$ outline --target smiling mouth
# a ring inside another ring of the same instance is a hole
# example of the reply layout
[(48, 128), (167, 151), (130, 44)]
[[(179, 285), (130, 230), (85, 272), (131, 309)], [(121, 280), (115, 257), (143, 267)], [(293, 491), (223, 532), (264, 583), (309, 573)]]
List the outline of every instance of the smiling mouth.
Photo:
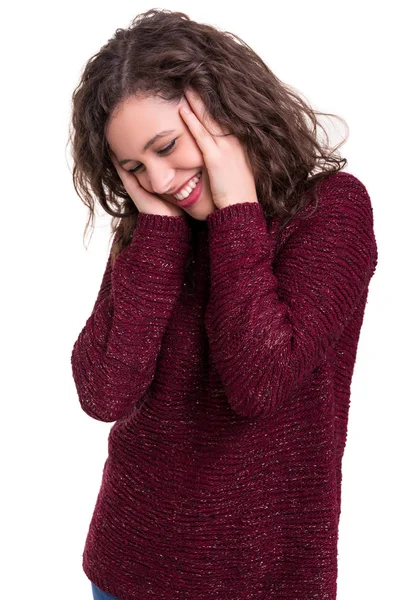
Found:
[[(166, 201), (175, 206), (178, 206), (183, 202), (186, 200), (179, 200), (172, 194), (167, 194), (163, 195), (160, 195), (160, 198)], [(199, 170), (199, 174), (201, 175), (201, 180), (203, 177), (203, 170), (202, 168), (200, 172)]]

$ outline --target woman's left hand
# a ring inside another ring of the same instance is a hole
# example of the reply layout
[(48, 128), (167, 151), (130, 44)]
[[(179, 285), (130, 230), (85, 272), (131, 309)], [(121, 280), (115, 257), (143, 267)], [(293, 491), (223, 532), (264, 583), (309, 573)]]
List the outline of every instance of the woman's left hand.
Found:
[[(254, 177), (246, 150), (235, 135), (231, 134), (225, 135), (222, 129), (209, 114), (203, 102), (194, 90), (190, 88), (185, 93), (186, 100), (180, 108), (180, 113), (201, 150), (209, 178), (213, 202), (219, 210), (235, 203), (258, 202)], [(185, 114), (184, 109), (189, 107), (189, 113)]]

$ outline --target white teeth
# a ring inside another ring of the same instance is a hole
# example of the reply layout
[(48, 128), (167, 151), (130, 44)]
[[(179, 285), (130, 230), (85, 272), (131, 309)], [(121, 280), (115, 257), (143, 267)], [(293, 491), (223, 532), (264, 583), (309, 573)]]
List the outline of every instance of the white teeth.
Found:
[(194, 177), (193, 177), (181, 192), (177, 194), (174, 194), (174, 197), (179, 200), (182, 200), (188, 197), (191, 192), (196, 186), (200, 178), (200, 173), (202, 172), (200, 172)]

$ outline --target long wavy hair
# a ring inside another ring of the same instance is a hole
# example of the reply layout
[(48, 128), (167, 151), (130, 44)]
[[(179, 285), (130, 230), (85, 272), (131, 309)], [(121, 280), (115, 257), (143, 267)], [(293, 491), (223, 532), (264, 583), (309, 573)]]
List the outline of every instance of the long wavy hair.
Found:
[[(136, 16), (126, 29), (117, 29), (112, 37), (86, 64), (72, 96), (72, 114), (68, 141), (72, 145), (73, 183), (77, 194), (90, 211), (84, 232), (84, 238), (90, 224), (94, 223), (96, 201), (111, 216), (112, 260), (130, 243), (139, 211), (125, 189), (111, 160), (105, 134), (106, 124), (115, 108), (131, 96), (157, 95), (167, 101), (178, 102), (188, 86), (197, 91), (212, 117), (226, 130), (231, 132), (244, 144), (253, 168), (258, 200), (262, 204), (266, 217), (279, 216), (280, 230), (313, 199), (318, 205), (317, 182), (346, 167), (347, 161), (336, 152), (348, 138), (332, 148), (325, 128), (318, 122), (317, 115), (332, 116), (346, 122), (335, 115), (316, 111), (292, 88), (280, 80), (245, 42), (232, 33), (193, 21), (186, 14), (162, 9), (151, 9)], [(191, 268), (194, 249), (192, 243), (185, 274), (189, 285), (193, 287)], [(318, 126), (325, 133), (325, 141), (318, 139)]]

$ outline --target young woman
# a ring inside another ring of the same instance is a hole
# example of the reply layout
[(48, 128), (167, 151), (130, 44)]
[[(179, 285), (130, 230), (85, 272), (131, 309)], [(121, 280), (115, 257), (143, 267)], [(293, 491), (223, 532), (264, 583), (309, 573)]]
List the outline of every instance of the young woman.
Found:
[(370, 280), (378, 263), (371, 202), (365, 186), (353, 175), (342, 171), (347, 162), (317, 138), (317, 114), (271, 72), (259, 57), (236, 36), (193, 21), (182, 13), (154, 9), (136, 17), (128, 29), (118, 29), (112, 39), (88, 62), (74, 94), (71, 133), (75, 188), (93, 216), (96, 201), (112, 216), (113, 242), (94, 308), (74, 345), (71, 358), (73, 375), (82, 409), (92, 418), (112, 423), (102, 480), (84, 548), (83, 569), (92, 584), (94, 598), (184, 600), (333, 600), (336, 596), (338, 527), (341, 503), (341, 465), (346, 440), (351, 382)]

